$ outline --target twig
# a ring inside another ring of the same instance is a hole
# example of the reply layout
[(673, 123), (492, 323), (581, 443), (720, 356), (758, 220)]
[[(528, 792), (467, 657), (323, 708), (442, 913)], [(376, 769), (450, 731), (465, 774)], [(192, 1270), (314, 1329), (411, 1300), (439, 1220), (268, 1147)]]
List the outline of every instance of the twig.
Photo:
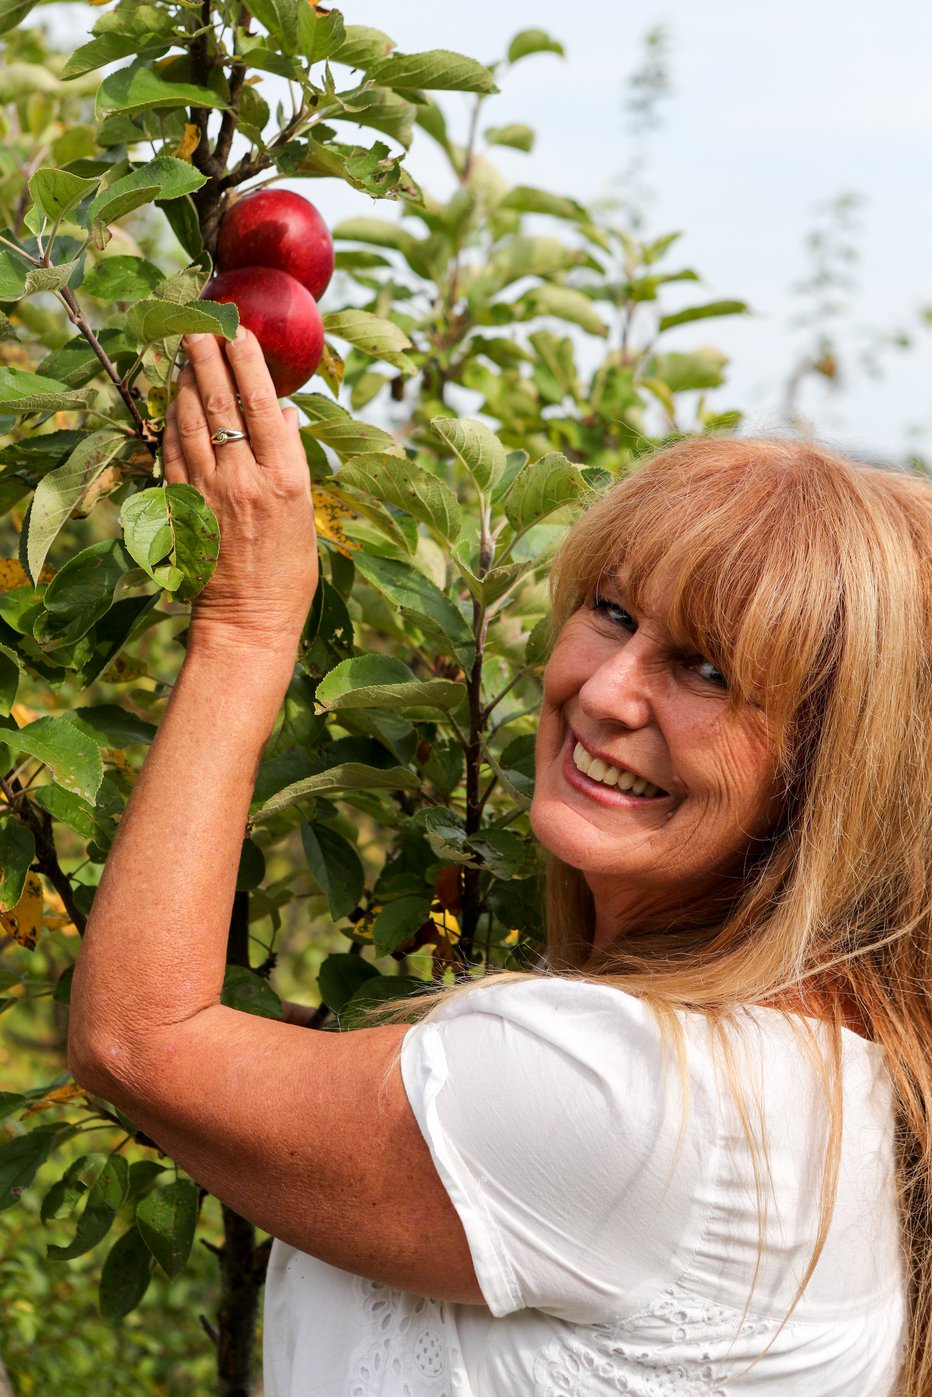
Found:
[(77, 303), (73, 294), (68, 287), (64, 287), (57, 293), (66, 308), (71, 321), (80, 331), (100, 361), (107, 374), (120, 393), (137, 427), (137, 434), (146, 441), (146, 426), (126, 385), (104, 349)]
[(86, 925), (86, 918), (75, 905), (71, 881), (60, 865), (52, 831), (52, 818), (47, 812), (33, 805), (21, 790), (13, 789), (20, 783), (10, 782), (0, 775), (0, 788), (8, 802), (22, 821), (33, 833), (36, 845), (36, 862), (38, 870), (48, 878), (59, 895), (68, 914), (78, 931), (83, 936)]

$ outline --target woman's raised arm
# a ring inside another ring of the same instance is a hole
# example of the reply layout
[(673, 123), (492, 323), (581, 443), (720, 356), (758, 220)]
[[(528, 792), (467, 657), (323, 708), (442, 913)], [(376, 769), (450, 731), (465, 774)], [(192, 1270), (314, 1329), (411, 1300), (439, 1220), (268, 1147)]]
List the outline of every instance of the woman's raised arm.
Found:
[[(228, 927), (244, 830), (257, 770), (291, 676), (300, 632), (317, 582), (313, 519), (306, 463), (295, 429), (281, 413), (255, 340), (249, 335), (229, 352), (235, 380), (212, 337), (189, 345), (194, 368), (186, 369), (165, 444), (166, 478), (195, 483), (216, 512), (228, 546), (194, 613), (185, 661), (117, 833), (93, 905), (73, 987), (69, 1057), (77, 1080), (117, 1104), (204, 1186), (246, 1217), (283, 1240), (342, 1268), (421, 1294), (481, 1303), (463, 1228), (436, 1172), (407, 1100), (396, 1060), (403, 1026), (345, 1034), (311, 1033), (220, 1005)], [(213, 447), (209, 437), (220, 426), (238, 426), (237, 389), (249, 440)]]

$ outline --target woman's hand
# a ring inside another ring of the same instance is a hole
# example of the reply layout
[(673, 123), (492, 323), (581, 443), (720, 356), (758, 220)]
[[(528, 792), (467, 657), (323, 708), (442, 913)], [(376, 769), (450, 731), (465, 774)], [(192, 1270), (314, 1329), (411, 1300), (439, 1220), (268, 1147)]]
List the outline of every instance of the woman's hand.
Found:
[[(190, 360), (179, 376), (177, 396), (169, 406), (162, 447), (166, 483), (189, 483), (196, 487), (216, 514), (221, 529), (221, 554), (212, 578), (193, 603), (187, 649), (223, 655), (243, 651), (294, 656), (318, 582), (318, 560), (310, 479), (295, 408), (281, 409), (256, 337), (241, 326), (234, 342), (223, 342), (209, 334), (186, 336), (183, 344)], [(246, 439), (214, 446), (210, 436), (222, 427), (246, 432)]]

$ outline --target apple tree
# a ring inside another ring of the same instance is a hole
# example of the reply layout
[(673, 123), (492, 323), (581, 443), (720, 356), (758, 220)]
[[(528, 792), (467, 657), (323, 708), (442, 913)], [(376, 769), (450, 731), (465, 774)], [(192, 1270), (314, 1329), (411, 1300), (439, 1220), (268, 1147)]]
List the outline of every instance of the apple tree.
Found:
[[(0, 0), (0, 122), (0, 531), (0, 1009), (26, 1015), (48, 999), (64, 1014), (73, 958), (115, 830), (171, 683), (147, 668), (155, 654), (176, 674), (184, 653), (183, 619), (224, 547), (213, 515), (193, 486), (163, 484), (158, 446), (185, 332), (236, 333), (237, 306), (204, 299), (224, 216), (242, 192), (286, 181), (326, 211), (328, 187), (340, 180), (378, 204), (333, 229), (337, 272), (321, 307), (326, 344), (316, 377), (295, 394), (318, 513), (322, 570), (287, 696), (257, 777), (231, 920), (225, 1002), (248, 1012), (282, 1016), (277, 988), (288, 975), (288, 925), (320, 949), (314, 1030), (352, 1030), (376, 1004), (496, 968), (532, 965), (543, 945), (539, 864), (527, 822), (540, 675), (548, 644), (547, 565), (574, 510), (668, 435), (733, 429), (740, 417), (707, 401), (724, 380), (725, 357), (711, 347), (668, 349), (668, 334), (705, 318), (742, 313), (741, 301), (696, 301), (697, 273), (673, 260), (676, 237), (646, 240), (561, 192), (505, 183), (493, 164), (496, 149), (531, 150), (530, 127), (488, 123), (488, 105), (513, 65), (561, 46), (541, 30), (522, 30), (492, 67), (447, 50), (400, 54), (389, 37), (305, 0), (255, 0), (247, 7), (165, 0), (88, 9), (92, 37), (69, 55), (53, 53), (26, 0)], [(194, 1244), (203, 1196), (122, 1113), (78, 1090), (65, 1074), (0, 1093), (0, 1210), (38, 1185), (50, 1265), (99, 1251), (101, 1313), (117, 1322), (142, 1302), (154, 1267), (178, 1277)], [(224, 1208), (219, 1313), (203, 1325), (216, 1345), (219, 1393), (249, 1391), (257, 1305), (269, 1243)], [(439, 200), (420, 188), (404, 163), (413, 138), (437, 145), (450, 167), (452, 194)], [(452, 131), (442, 101), (447, 90), (471, 94), (468, 130)], [(165, 837), (184, 837), (183, 791)], [(666, 307), (682, 284), (691, 303)]]

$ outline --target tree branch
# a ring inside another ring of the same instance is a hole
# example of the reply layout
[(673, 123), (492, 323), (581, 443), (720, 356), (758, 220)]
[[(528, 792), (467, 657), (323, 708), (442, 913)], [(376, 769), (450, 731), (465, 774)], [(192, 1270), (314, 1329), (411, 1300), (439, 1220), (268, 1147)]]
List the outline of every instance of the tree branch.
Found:
[(68, 287), (62, 287), (58, 294), (66, 308), (70, 319), (83, 335), (101, 363), (108, 376), (117, 388), (137, 427), (137, 433), (141, 439), (148, 442), (146, 425), (129, 390), (101, 344), (77, 303), (73, 294)]
[(17, 815), (33, 834), (36, 846), (36, 862), (38, 871), (45, 875), (58, 893), (67, 912), (79, 933), (83, 936), (86, 925), (86, 918), (75, 905), (71, 881), (60, 865), (53, 835), (52, 817), (45, 811), (33, 805), (23, 792), (17, 779), (11, 782), (0, 775), (0, 789)]

